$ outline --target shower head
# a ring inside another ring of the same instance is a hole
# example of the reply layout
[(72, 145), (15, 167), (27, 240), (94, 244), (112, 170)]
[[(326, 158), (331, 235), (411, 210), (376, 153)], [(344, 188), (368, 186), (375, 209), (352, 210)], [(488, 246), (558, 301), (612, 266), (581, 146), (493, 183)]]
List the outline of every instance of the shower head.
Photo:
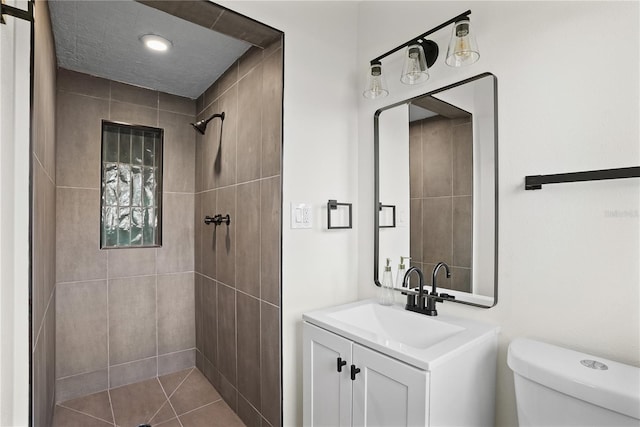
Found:
[(223, 122), (225, 117), (225, 113), (223, 112), (219, 114), (214, 114), (210, 117), (206, 119), (201, 120), (191, 124), (198, 132), (204, 135), (208, 122), (217, 117), (219, 117)]

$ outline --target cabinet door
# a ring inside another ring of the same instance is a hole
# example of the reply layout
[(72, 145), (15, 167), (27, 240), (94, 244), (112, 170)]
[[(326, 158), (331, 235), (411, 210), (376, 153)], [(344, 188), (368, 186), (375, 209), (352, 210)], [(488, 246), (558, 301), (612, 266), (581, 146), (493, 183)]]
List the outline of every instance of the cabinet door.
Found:
[(392, 426), (396, 427), (407, 426), (426, 426), (428, 418), (428, 373), (364, 347), (353, 343), (353, 363), (360, 371), (353, 382), (353, 425), (370, 427), (377, 426), (384, 427)]
[[(304, 370), (303, 379), (303, 421), (305, 426), (312, 427), (338, 427), (351, 425), (351, 409), (352, 391), (349, 370), (351, 362), (351, 342), (339, 336), (304, 322), (303, 339), (304, 344), (303, 355)], [(347, 363), (340, 367), (342, 372), (338, 372), (338, 358)]]

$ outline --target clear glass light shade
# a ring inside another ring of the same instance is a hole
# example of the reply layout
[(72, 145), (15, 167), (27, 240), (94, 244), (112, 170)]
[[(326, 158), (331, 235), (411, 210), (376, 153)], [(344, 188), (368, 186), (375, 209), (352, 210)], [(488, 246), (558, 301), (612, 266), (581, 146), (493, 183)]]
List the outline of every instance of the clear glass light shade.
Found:
[(429, 79), (428, 67), (427, 67), (425, 55), (423, 47), (419, 44), (412, 44), (407, 47), (406, 54), (404, 61), (401, 77), (401, 82), (408, 85), (413, 85), (423, 83)]
[(457, 21), (453, 27), (452, 36), (449, 44), (445, 61), (447, 65), (454, 67), (459, 67), (474, 64), (480, 57), (478, 46), (474, 36), (471, 30), (470, 20), (466, 19), (465, 20)]
[(386, 81), (382, 72), (382, 68), (380, 64), (371, 65), (370, 70), (368, 74), (368, 84), (366, 89), (363, 93), (364, 98), (374, 99), (387, 96), (389, 92), (387, 86)]

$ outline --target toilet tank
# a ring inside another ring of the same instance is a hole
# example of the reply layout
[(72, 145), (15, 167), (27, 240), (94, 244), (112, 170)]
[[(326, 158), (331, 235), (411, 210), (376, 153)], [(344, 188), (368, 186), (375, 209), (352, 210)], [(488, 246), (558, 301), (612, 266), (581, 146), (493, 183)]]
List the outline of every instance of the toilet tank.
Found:
[(639, 368), (534, 340), (520, 338), (513, 340), (509, 346), (507, 362), (509, 367), (513, 370), (519, 423), (520, 427), (527, 426), (640, 426), (640, 372)]

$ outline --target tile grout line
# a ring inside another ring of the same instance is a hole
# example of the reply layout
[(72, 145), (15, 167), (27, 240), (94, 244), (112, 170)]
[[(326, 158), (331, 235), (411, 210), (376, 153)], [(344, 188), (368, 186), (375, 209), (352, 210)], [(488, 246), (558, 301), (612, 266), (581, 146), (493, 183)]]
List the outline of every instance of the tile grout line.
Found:
[(409, 199), (412, 200), (435, 199), (451, 198), (455, 198), (472, 197), (472, 195), (462, 194), (458, 195), (456, 195), (450, 196), (452, 195), (432, 196), (412, 197)]
[(33, 347), (31, 350), (31, 354), (35, 353), (37, 344), (40, 338), (41, 333), (43, 333), (43, 330), (47, 313), (49, 310), (53, 296), (55, 293), (56, 289), (56, 285), (54, 282), (54, 286), (50, 295), (49, 296), (46, 307), (45, 307), (41, 322), (39, 328), (38, 326), (38, 331), (33, 342)]
[(107, 392), (109, 399), (110, 408), (113, 420), (113, 425), (116, 426), (116, 422), (115, 415), (113, 408), (113, 406), (110, 391), (112, 390), (108, 389)]
[(66, 406), (62, 403), (58, 403), (57, 406), (59, 406), (63, 408), (82, 415), (111, 424), (113, 424), (106, 420), (93, 415), (73, 408)]
[[(182, 112), (184, 111), (174, 111), (178, 109), (177, 108), (174, 110), (162, 108), (159, 105), (157, 109), (146, 104), (144, 104), (133, 102), (116, 99), (114, 99), (109, 95), (106, 97), (97, 96), (71, 90), (64, 89), (60, 89), (57, 91), (84, 97), (108, 102), (110, 104), (112, 102), (140, 107), (151, 110), (156, 109), (160, 112), (166, 112), (183, 116), (193, 117), (193, 114)], [(110, 111), (111, 104), (109, 107), (109, 115)]]
[(156, 248), (154, 252), (155, 275), (155, 314), (156, 344), (156, 377), (160, 376), (159, 375), (159, 358), (158, 321), (158, 249)]
[[(137, 359), (132, 361), (115, 364), (109, 367), (119, 367), (132, 364), (149, 360), (156, 358), (156, 356), (150, 356), (145, 358)], [(106, 368), (102, 368), (97, 370), (85, 371), (79, 373), (56, 378), (56, 380), (62, 380), (75, 377), (90, 374), (99, 371)], [(190, 348), (162, 354), (162, 356), (168, 356), (186, 352), (193, 350), (197, 350), (195, 346)], [(94, 393), (96, 393), (107, 390), (112, 388), (107, 388), (103, 390), (99, 390)], [(192, 368), (186, 368), (183, 370), (190, 369)], [(166, 375), (170, 374), (175, 372), (171, 372)], [(122, 385), (128, 385), (127, 383)], [(80, 397), (85, 397), (83, 396), (77, 396)], [(151, 377), (147, 379), (152, 379)], [(114, 388), (118, 387), (113, 387)]]
[[(100, 188), (90, 187), (71, 186), (69, 185), (56, 185), (57, 190), (58, 189), (63, 189), (84, 190), (89, 190), (98, 191), (102, 190)], [(167, 191), (163, 190), (163, 194), (172, 194), (187, 195), (191, 195), (195, 193), (193, 193), (185, 191)]]
[(67, 185), (56, 185), (56, 188), (59, 189), (65, 189), (84, 190), (89, 190), (100, 191), (100, 188), (90, 187), (71, 186)]
[[(211, 357), (216, 360), (216, 364), (209, 360), (212, 368), (219, 372), (220, 364), (220, 360), (219, 356), (220, 352), (220, 336), (219, 332), (220, 326), (220, 317), (219, 284), (218, 280), (212, 279), (214, 287), (213, 291), (215, 295), (215, 348)], [(214, 240), (213, 245), (215, 253), (213, 259), (215, 276), (218, 276), (218, 251), (216, 250), (215, 229), (213, 234)], [(218, 209), (218, 198), (219, 192), (215, 191), (215, 208)]]
[[(454, 172), (454, 144), (453, 125), (451, 128), (450, 140), (450, 144), (451, 172), (451, 194), (450, 198), (451, 206), (451, 247), (450, 260), (453, 265), (453, 259), (455, 251), (454, 246), (454, 221), (455, 219), (453, 202), (454, 186), (454, 181), (455, 177)], [(451, 283), (448, 284), (451, 286)]]
[[(164, 394), (167, 399), (167, 402), (173, 411), (181, 427), (183, 427), (182, 423), (177, 413), (170, 400), (170, 399), (177, 391), (182, 385), (191, 375), (195, 369), (196, 368), (191, 368), (190, 372), (186, 375), (184, 379), (180, 382), (173, 392), (168, 397), (165, 388), (164, 387), (160, 381), (159, 378), (157, 378), (162, 390)], [(153, 415), (157, 415), (157, 413)]]
[(191, 375), (195, 369), (197, 368), (194, 367), (190, 368), (190, 371), (185, 377), (178, 385), (175, 389), (168, 397), (169, 398), (173, 397), (173, 396), (182, 385)]
[(178, 418), (179, 420), (179, 417), (192, 413), (202, 409), (208, 406), (210, 406), (222, 401), (223, 403), (224, 401), (222, 397), (220, 397), (220, 398), (214, 401), (213, 401), (201, 406), (188, 411), (180, 415)]
[[(264, 181), (260, 181), (258, 191), (258, 280), (258, 292), (259, 296), (258, 301), (259, 311), (258, 342), (259, 356), (258, 365), (259, 369), (258, 380), (258, 391), (260, 408), (262, 408), (262, 374), (263, 370), (262, 361), (263, 357), (262, 338), (262, 309), (263, 287), (263, 279), (262, 275), (263, 267), (262, 263), (263, 261), (263, 243), (262, 239), (263, 231), (263, 192), (265, 185)], [(265, 131), (264, 127), (265, 103), (265, 66), (266, 58), (263, 51), (263, 56), (260, 62), (262, 66), (261, 108), (260, 137), (260, 177), (263, 177), (264, 173), (263, 161), (264, 157)], [(249, 399), (245, 399), (252, 408), (253, 406)], [(262, 411), (256, 411), (262, 419)], [(238, 394), (243, 395), (239, 391)]]
[(51, 183), (52, 183), (55, 189), (56, 185), (50, 174), (48, 172), (44, 166), (44, 165), (37, 155), (36, 154), (35, 149), (33, 152), (33, 157), (37, 162), (40, 167)]
[[(68, 285), (106, 281), (106, 278), (101, 278), (99, 279), (90, 279), (73, 281), (61, 282), (56, 282), (56, 285)], [(139, 275), (116, 277), (112, 277), (108, 279), (110, 280), (132, 279), (135, 278), (152, 277), (156, 275), (152, 273), (153, 274), (143, 274)], [(165, 276), (172, 275), (176, 275), (192, 273), (198, 273), (194, 270), (190, 270), (186, 271), (181, 271), (161, 273), (159, 275)], [(143, 248), (146, 249), (158, 249), (156, 248)]]
[[(110, 274), (109, 269), (110, 261), (109, 257), (110, 253), (108, 250), (106, 256), (107, 266), (106, 289), (106, 302), (107, 307), (106, 314), (107, 346), (107, 392), (111, 387), (111, 383), (110, 370), (111, 366), (110, 359), (110, 331), (109, 300), (110, 278)], [(115, 418), (114, 421), (115, 424)]]
[[(163, 403), (160, 407), (151, 417), (148, 421), (149, 425), (150, 424), (154, 417), (161, 411), (164, 406), (168, 404), (179, 423), (182, 426), (177, 414), (171, 403), (164, 387), (158, 377), (156, 377), (156, 379), (166, 399), (165, 403)], [(188, 374), (187, 377), (189, 376)]]
[(253, 183), (258, 182), (265, 181), (271, 179), (278, 178), (282, 175), (279, 172), (278, 174), (267, 176), (240, 182), (233, 184), (225, 185), (207, 189), (205, 190), (198, 191), (194, 193), (180, 193), (183, 194), (196, 194), (194, 195), (202, 194), (219, 190)]
[[(107, 325), (106, 323), (107, 339), (107, 390), (113, 418), (114, 425), (115, 427), (115, 416), (113, 412), (113, 408), (111, 400), (110, 391), (111, 386), (110, 367), (110, 333), (109, 298), (110, 282), (111, 280), (109, 266), (110, 268), (110, 251), (107, 251), (106, 256), (107, 267), (106, 276), (106, 290), (107, 308), (106, 317)], [(112, 83), (113, 82), (109, 81), (109, 88), (108, 111), (108, 115), (110, 121), (111, 119), (112, 90)]]
[[(235, 357), (235, 376), (233, 385), (236, 392), (235, 396), (236, 408), (237, 411), (238, 365), (238, 308), (237, 287), (238, 283), (237, 278), (238, 271), (237, 266), (237, 235), (235, 225), (234, 227), (233, 240), (234, 244), (233, 251), (234, 285), (233, 289), (234, 301), (234, 344), (233, 342)], [(236, 83), (237, 87), (236, 94), (236, 111), (235, 148), (235, 178), (234, 193), (235, 197), (234, 204), (234, 213), (237, 220), (238, 212), (238, 179), (239, 175), (238, 162), (238, 157), (239, 133), (238, 131), (240, 120), (239, 112), (240, 108), (240, 61), (238, 58), (237, 65), (237, 72)]]
[(259, 324), (260, 322), (259, 331), (259, 351), (260, 355), (259, 362), (259, 369), (260, 369), (258, 382), (259, 386), (259, 398), (260, 410), (257, 410), (247, 398), (246, 400), (250, 406), (254, 408), (258, 414), (262, 417), (262, 408), (264, 407), (263, 400), (262, 386), (263, 370), (263, 338), (262, 334), (263, 314), (262, 305), (263, 304), (259, 303)]
[(275, 308), (281, 309), (278, 305), (251, 294), (244, 291), (236, 288), (218, 280), (197, 271), (193, 274), (197, 274), (209, 280), (214, 281), (226, 287), (237, 291), (247, 296), (251, 297), (267, 304)]
[[(420, 187), (421, 191), (420, 192), (421, 197), (424, 197), (425, 191), (425, 186), (424, 179), (425, 181), (424, 164), (424, 153), (425, 151), (423, 133), (423, 124), (421, 120), (420, 125)], [(424, 252), (424, 217), (425, 211), (424, 206), (424, 202), (425, 201), (421, 200), (420, 205), (420, 255), (420, 261), (424, 261), (425, 256)]]

